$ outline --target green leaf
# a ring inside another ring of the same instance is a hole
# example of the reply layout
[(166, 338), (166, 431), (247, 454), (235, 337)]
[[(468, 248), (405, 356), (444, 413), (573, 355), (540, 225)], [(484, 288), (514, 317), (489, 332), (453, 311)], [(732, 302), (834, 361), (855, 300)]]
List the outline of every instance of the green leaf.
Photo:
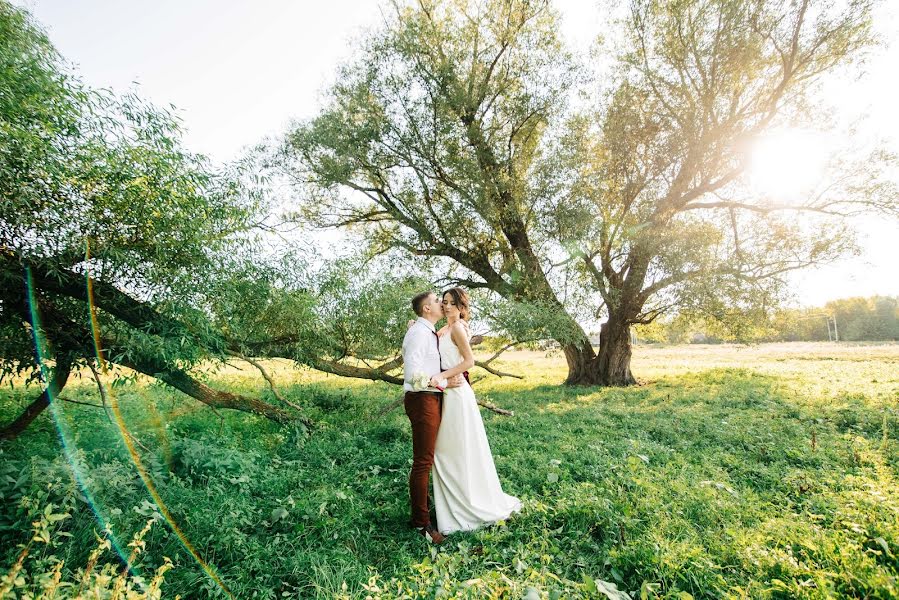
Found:
[(632, 600), (630, 595), (624, 591), (618, 589), (616, 584), (598, 579), (595, 583), (596, 589), (610, 600)]
[(660, 586), (660, 584), (643, 581), (641, 585), (640, 592), (640, 600), (649, 600), (655, 597), (655, 592)]
[(524, 595), (522, 600), (540, 600), (541, 598), (539, 590), (531, 586), (527, 587)]
[(884, 552), (887, 556), (892, 558), (893, 554), (890, 549), (889, 545), (883, 537), (878, 537), (873, 540), (882, 548)]
[(272, 510), (271, 515), (271, 519), (273, 523), (277, 522), (287, 517), (289, 513), (284, 507), (279, 507)]
[(528, 565), (516, 557), (514, 564), (514, 568), (517, 574), (521, 575), (527, 569)]

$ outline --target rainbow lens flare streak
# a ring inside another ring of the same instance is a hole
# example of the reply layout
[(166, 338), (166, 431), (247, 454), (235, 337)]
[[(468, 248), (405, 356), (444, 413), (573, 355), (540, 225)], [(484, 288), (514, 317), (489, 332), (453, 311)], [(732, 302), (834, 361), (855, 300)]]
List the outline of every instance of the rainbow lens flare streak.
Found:
[[(98, 521), (105, 531), (112, 546), (123, 561), (127, 562), (127, 554), (114, 535), (111, 527), (102, 515), (101, 506), (93, 496), (83, 476), (81, 464), (72, 445), (69, 445), (65, 422), (60, 412), (59, 404), (50, 384), (51, 380), (46, 360), (46, 345), (42, 333), (43, 332), (38, 304), (34, 291), (33, 278), (30, 268), (25, 266), (25, 279), (26, 293), (31, 323), (36, 359), (49, 401), (48, 406), (56, 428), (67, 464), (77, 485)], [(135, 572), (139, 574), (139, 570), (134, 568)]]
[[(123, 419), (114, 390), (110, 387), (107, 391), (111, 410), (125, 446), (147, 490), (161, 514), (184, 547), (202, 568), (210, 579), (230, 598), (234, 598), (233, 594), (211, 566), (202, 557), (178, 525), (165, 503), (158, 492), (136, 449), (131, 435)], [(90, 314), (90, 320), (95, 352), (103, 376), (108, 376), (108, 368), (102, 349), (100, 330), (93, 290), (93, 281), (90, 275), (90, 241), (85, 239), (85, 253), (87, 296)]]
[[(98, 521), (107, 533), (112, 546), (121, 558), (136, 574), (140, 574), (139, 569), (131, 564), (121, 544), (115, 537), (109, 524), (103, 517), (100, 504), (89, 489), (73, 445), (57, 400), (53, 395), (49, 368), (46, 361), (47, 351), (46, 342), (42, 333), (40, 312), (30, 267), (25, 267), (25, 280), (36, 357), (49, 401), (49, 406), (68, 465), (77, 484)], [(158, 511), (184, 547), (206, 574), (228, 597), (233, 599), (234, 595), (211, 566), (202, 557), (178, 525), (159, 493), (135, 447), (134, 440), (124, 421), (114, 390), (110, 385), (106, 390), (112, 415), (128, 453), (138, 473)], [(93, 281), (90, 275), (90, 243), (86, 239), (85, 250), (87, 296), (94, 349), (101, 373), (108, 377), (108, 368), (102, 348), (101, 336), (93, 288)]]

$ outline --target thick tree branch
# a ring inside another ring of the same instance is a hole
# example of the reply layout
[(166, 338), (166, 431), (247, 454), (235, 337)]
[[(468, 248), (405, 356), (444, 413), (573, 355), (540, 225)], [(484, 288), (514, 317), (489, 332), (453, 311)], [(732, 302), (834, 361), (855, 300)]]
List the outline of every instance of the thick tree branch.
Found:
[(254, 413), (280, 423), (286, 423), (298, 419), (309, 426), (313, 424), (305, 417), (298, 417), (260, 400), (234, 393), (216, 390), (197, 380), (183, 370), (169, 366), (153, 358), (118, 359), (118, 364), (157, 379), (215, 409), (224, 408)]
[(71, 370), (71, 363), (63, 359), (58, 361), (54, 368), (50, 369), (50, 379), (47, 383), (45, 388), (14, 421), (0, 428), (0, 440), (13, 440), (21, 433), (49, 406), (51, 401), (58, 398), (59, 394), (66, 384)]

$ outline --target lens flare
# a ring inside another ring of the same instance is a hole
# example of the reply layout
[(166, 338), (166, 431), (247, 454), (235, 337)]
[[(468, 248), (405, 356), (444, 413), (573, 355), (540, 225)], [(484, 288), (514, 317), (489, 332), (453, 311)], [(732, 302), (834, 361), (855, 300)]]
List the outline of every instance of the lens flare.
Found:
[[(114, 421), (119, 429), (126, 448), (147, 490), (157, 507), (160, 513), (186, 549), (214, 583), (230, 598), (234, 598), (233, 594), (211, 566), (203, 559), (178, 525), (156, 488), (139, 455), (136, 450), (132, 437), (123, 419), (114, 390), (110, 388), (107, 392), (111, 409), (114, 417)], [(86, 238), (85, 246), (86, 282), (91, 328), (96, 355), (103, 375), (108, 375), (108, 370), (102, 347), (99, 323), (93, 292), (93, 282), (90, 272), (90, 241)]]
[[(103, 517), (102, 505), (93, 496), (82, 473), (80, 461), (76, 455), (75, 450), (67, 441), (71, 438), (67, 434), (65, 422), (51, 384), (51, 375), (47, 362), (48, 348), (44, 337), (40, 311), (31, 270), (27, 265), (24, 270), (26, 293), (37, 365), (46, 388), (45, 392), (48, 396), (48, 407), (55, 425), (66, 462), (78, 487), (101, 527), (108, 532), (108, 538), (112, 547), (123, 561), (127, 561), (127, 553), (113, 533), (111, 527)], [(139, 575), (141, 570), (134, 568), (134, 572)]]

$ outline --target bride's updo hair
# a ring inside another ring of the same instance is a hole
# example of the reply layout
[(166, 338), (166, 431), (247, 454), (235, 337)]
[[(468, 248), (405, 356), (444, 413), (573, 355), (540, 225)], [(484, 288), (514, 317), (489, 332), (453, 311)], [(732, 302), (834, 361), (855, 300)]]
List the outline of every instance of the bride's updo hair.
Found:
[(470, 315), (470, 301), (468, 293), (462, 287), (454, 287), (445, 291), (442, 297), (449, 294), (452, 298), (460, 312), (460, 318), (468, 322)]

